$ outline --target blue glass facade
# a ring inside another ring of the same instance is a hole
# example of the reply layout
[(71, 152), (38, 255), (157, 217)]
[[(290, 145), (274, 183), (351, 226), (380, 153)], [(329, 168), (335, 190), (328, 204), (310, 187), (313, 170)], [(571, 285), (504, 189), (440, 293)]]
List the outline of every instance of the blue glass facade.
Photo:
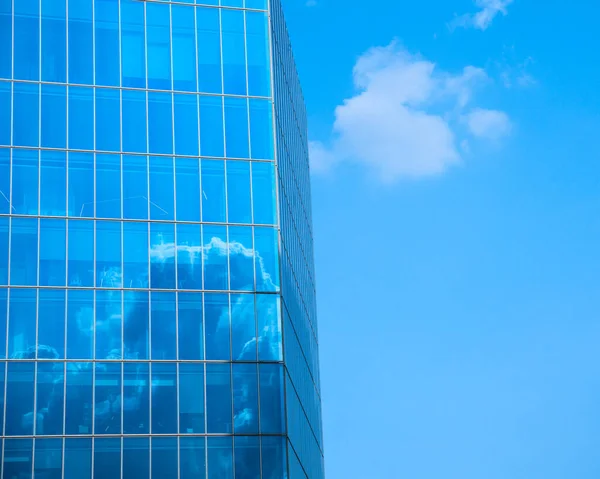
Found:
[(48, 479), (124, 478), (239, 479), (323, 478), (311, 221), (305, 112), (279, 3), (265, 0), (142, 1), (136, 0), (0, 0), (0, 415), (2, 479), (32, 477)]

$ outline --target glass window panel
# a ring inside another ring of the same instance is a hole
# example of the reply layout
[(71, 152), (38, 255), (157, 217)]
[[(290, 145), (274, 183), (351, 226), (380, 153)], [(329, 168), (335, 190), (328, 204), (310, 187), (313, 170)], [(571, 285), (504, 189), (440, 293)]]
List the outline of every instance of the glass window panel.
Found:
[(269, 100), (249, 99), (250, 113), (250, 133), (252, 158), (261, 159), (274, 159), (273, 135), (272, 102)]
[(151, 288), (160, 289), (175, 289), (176, 284), (175, 277), (175, 250), (174, 225), (165, 223), (151, 223), (150, 235), (150, 268), (150, 282)]
[(262, 464), (263, 478), (269, 479), (287, 478), (286, 457), (286, 441), (285, 437), (273, 436), (261, 436), (262, 454)]
[(64, 465), (64, 479), (91, 479), (92, 471), (92, 438), (65, 438)]
[(93, 2), (81, 2), (81, 0), (68, 0), (68, 70), (68, 79), (69, 83), (82, 84), (93, 84), (93, 27), (92, 22), (93, 14), (92, 10)]
[(227, 257), (228, 253), (227, 230), (225, 226), (204, 225), (203, 230), (204, 260), (204, 287), (208, 290), (228, 290), (228, 264)]
[(44, 286), (64, 286), (66, 279), (66, 221), (64, 220), (42, 218), (40, 221), (40, 235), (39, 246), (40, 250), (39, 279), (39, 285)]
[[(6, 340), (8, 305), (8, 289), (0, 289), (0, 358), (6, 358)], [(1, 367), (0, 372), (0, 385), (4, 386), (4, 364), (0, 363)], [(2, 425), (2, 419), (0, 418), (0, 428)], [(3, 416), (0, 413), (0, 417)]]
[(173, 62), (174, 90), (196, 91), (196, 52), (195, 29), (195, 21), (194, 14), (189, 7), (173, 5), (172, 10)]
[(123, 275), (124, 287), (129, 288), (148, 288), (149, 264), (148, 237), (148, 224), (136, 222), (123, 222), (124, 236), (124, 259), (123, 263), (124, 269)]
[(40, 20), (39, 13), (39, 0), (20, 0), (14, 3), (14, 51), (15, 59), (13, 69), (15, 79), (30, 80), (39, 80), (39, 64), (40, 60), (39, 55), (40, 34), (39, 29)]
[(177, 275), (178, 287), (181, 289), (202, 289), (202, 256), (201, 229), (200, 225), (192, 224), (177, 224)]
[(180, 437), (180, 479), (206, 479), (206, 464), (205, 437)]
[(178, 293), (178, 322), (179, 360), (199, 360), (204, 359), (203, 348), (203, 344), (204, 340), (203, 335), (203, 315), (202, 298), (200, 294), (196, 293)]
[(250, 172), (250, 165), (248, 162), (236, 161), (227, 161), (227, 191), (232, 193), (228, 195), (228, 223), (252, 223), (251, 212)]
[(152, 466), (152, 475), (156, 477), (173, 478), (178, 477), (178, 461), (177, 438), (163, 437), (152, 437), (151, 441), (152, 451), (151, 458)]
[(36, 392), (36, 416), (35, 435), (63, 435), (64, 397), (64, 382), (65, 362), (43, 361), (37, 363)]
[(87, 435), (92, 433), (93, 377), (93, 363), (67, 363), (66, 388), (66, 410), (68, 413), (65, 417), (65, 433), (69, 435)]
[(62, 463), (63, 443), (63, 439), (41, 439), (39, 438), (35, 440), (35, 454), (34, 477), (62, 478)]
[[(266, 13), (246, 11), (246, 31), (248, 74), (248, 94), (254, 96), (270, 96), (271, 92), (270, 62), (269, 53), (269, 33), (268, 18)], [(247, 3), (250, 1), (254, 3), (260, 2), (264, 3), (264, 0), (246, 0), (247, 8), (250, 8)]]
[[(232, 433), (232, 399), (231, 376), (231, 364), (214, 364), (208, 363), (206, 366), (206, 388), (207, 422), (207, 433)], [(209, 472), (209, 477), (212, 477)]]
[(38, 210), (39, 165), (39, 150), (34, 150), (17, 149), (12, 151), (12, 214), (38, 215)]
[(42, 0), (42, 39), (41, 50), (42, 72), (41, 70), (42, 81), (60, 82), (65, 84), (66, 80), (66, 55), (67, 51), (66, 40), (67, 29), (66, 28), (66, 8), (67, 2), (54, 0)]
[(174, 219), (174, 170), (172, 157), (150, 157), (150, 219), (170, 220)]
[(154, 360), (172, 360), (177, 358), (176, 353), (176, 337), (177, 333), (176, 312), (176, 298), (175, 293), (152, 292), (151, 297), (151, 358)]
[(147, 27), (146, 31), (147, 43), (148, 77), (148, 88), (157, 89), (171, 89), (171, 58), (170, 51), (171, 47), (170, 22), (170, 6), (166, 4), (147, 3), (146, 6), (146, 21)]
[(275, 175), (274, 165), (272, 163), (252, 162), (252, 193), (254, 221), (257, 224), (276, 224), (276, 198)]
[(232, 437), (209, 437), (207, 446), (208, 446), (207, 454), (208, 462), (208, 478), (233, 479), (233, 464)]
[[(96, 89), (95, 94), (95, 116), (96, 121), (95, 125), (96, 133), (96, 149), (104, 151), (121, 151), (120, 133), (121, 107), (120, 92), (116, 90), (106, 89)], [(136, 125), (140, 130), (140, 124)]]
[(123, 216), (127, 219), (148, 219), (148, 200), (147, 156), (135, 156), (123, 155)]
[(11, 223), (11, 232), (10, 285), (26, 285), (31, 286), (37, 284), (38, 260), (38, 223), (37, 219), (22, 218), (12, 218)]
[(239, 158), (249, 158), (248, 126), (248, 120), (247, 101), (243, 98), (239, 98), (225, 97), (225, 125), (226, 153), (228, 157)]
[(40, 201), (40, 214), (51, 216), (66, 216), (66, 152), (41, 150), (41, 160)]
[(226, 213), (225, 208), (226, 204), (225, 193), (225, 165), (223, 161), (213, 160), (202, 160), (202, 219), (206, 222), (225, 222), (226, 218)]
[(146, 106), (146, 92), (140, 91), (122, 90), (122, 126), (123, 134), (122, 139), (123, 151), (128, 152), (147, 152), (147, 144), (146, 125), (147, 121)]
[(126, 434), (149, 434), (150, 403), (150, 387), (149, 364), (138, 362), (124, 363), (124, 393), (123, 416), (123, 432)]
[(246, 57), (244, 37), (244, 12), (240, 10), (225, 10), (221, 10), (222, 34), (223, 62), (224, 88), (224, 93), (231, 94), (246, 95)]
[(142, 88), (146, 87), (146, 59), (144, 17), (145, 4), (141, 2), (120, 2), (121, 10), (121, 30), (122, 86)]
[(76, 153), (68, 152), (68, 215), (76, 217), (94, 217), (94, 155), (90, 153)]
[[(177, 364), (173, 363), (152, 363), (152, 422), (151, 430), (152, 434), (172, 434), (177, 433), (177, 426), (178, 422), (177, 413)], [(177, 477), (168, 475), (164, 476), (158, 474), (159, 477)]]
[(149, 354), (148, 350), (149, 342), (149, 296), (147, 292), (131, 291), (124, 291), (124, 337), (125, 357), (135, 359), (149, 359)]
[(41, 147), (66, 148), (67, 117), (66, 115), (67, 109), (67, 104), (66, 87), (61, 85), (53, 85), (43, 84), (41, 87), (42, 98), (41, 111)]
[(173, 152), (172, 109), (172, 93), (148, 92), (148, 122), (149, 150), (151, 153), (166, 154), (170, 154)]
[(149, 479), (150, 475), (150, 455), (149, 438), (133, 438), (127, 437), (123, 439), (123, 478)]
[(50, 290), (44, 289), (39, 291), (38, 326), (38, 357), (65, 358), (65, 333), (66, 321), (65, 290)]
[(258, 227), (254, 229), (255, 234), (254, 243), (256, 266), (256, 277), (257, 291), (264, 292), (270, 292), (279, 291), (279, 287), (280, 283), (279, 278), (278, 241), (277, 229), (272, 228)]
[(254, 289), (254, 270), (253, 259), (254, 255), (252, 243), (252, 227), (229, 227), (229, 257), (230, 279), (230, 289), (235, 290), (250, 291)]
[(220, 26), (219, 10), (215, 9), (198, 7), (196, 9), (197, 21), (198, 63), (199, 89), (201, 92), (214, 93), (222, 93), (221, 68), (221, 49)]
[(230, 360), (230, 320), (228, 294), (204, 294), (205, 329), (205, 335), (206, 359), (211, 360)]
[(283, 376), (281, 364), (259, 364), (260, 398), (260, 408), (261, 414), (260, 421), (262, 434), (276, 434), (284, 432), (284, 413), (283, 406), (284, 402), (283, 395)]
[(19, 83), (13, 84), (13, 119), (12, 123), (13, 127), (13, 145), (18, 146), (30, 146), (35, 147), (39, 146), (39, 84)]
[(93, 88), (76, 87), (68, 86), (68, 119), (69, 123), (68, 134), (68, 145), (70, 149), (94, 150), (94, 92)]
[(179, 158), (175, 158), (176, 168), (177, 219), (180, 221), (200, 221), (200, 164), (197, 159)]
[(31, 477), (33, 441), (32, 439), (5, 439), (4, 443), (3, 472), (3, 477), (10, 478)]
[(257, 330), (254, 299), (254, 295), (248, 294), (231, 294), (231, 301), (232, 342), (232, 356), (234, 360), (255, 361), (257, 358)]
[(20, 359), (29, 358), (35, 358), (36, 315), (36, 304), (37, 298), (35, 289), (11, 289), (10, 294), (9, 321), (8, 337), (8, 353), (10, 358), (16, 358)]
[(8, 265), (9, 247), (8, 249), (9, 241), (9, 217), (0, 217), (0, 285), (8, 285)]
[(95, 163), (96, 173), (96, 217), (101, 218), (121, 218), (121, 159), (120, 155), (105, 155), (97, 154)]
[[(235, 479), (261, 479), (260, 448), (260, 436), (241, 436), (235, 438)], [(286, 476), (284, 475), (278, 477), (284, 478)]]
[(12, 40), (13, 35), (12, 28), (12, 0), (0, 2), (0, 77), (5, 78), (12, 78), (12, 55), (13, 51)]
[(203, 156), (224, 157), (224, 140), (223, 117), (223, 106), (221, 97), (210, 97), (200, 96), (200, 129), (201, 153)]
[(121, 223), (114, 221), (96, 221), (96, 286), (101, 287), (122, 287), (121, 252)]
[[(7, 82), (0, 81), (0, 145), (11, 145), (11, 135), (12, 115), (11, 102), (12, 98), (11, 89), (12, 84)], [(2, 58), (0, 54), (0, 61)], [(3, 32), (0, 32), (1, 36)], [(0, 42), (0, 48), (2, 45)]]
[(282, 360), (282, 342), (281, 327), (280, 306), (279, 297), (274, 295), (256, 295), (256, 304), (258, 328), (259, 340), (259, 360)]
[(243, 7), (243, 0), (221, 0), (221, 5), (224, 6), (238, 7), (241, 8)]
[(182, 94), (174, 94), (174, 111), (175, 149), (175, 153), (181, 155), (198, 156), (199, 152), (198, 131), (198, 107), (196, 95)]
[[(0, 148), (0, 214), (9, 214), (11, 210), (10, 205), (10, 155), (11, 151), (10, 149)], [(2, 107), (0, 103), (0, 111)]]
[(100, 290), (95, 292), (95, 356), (96, 359), (122, 359), (122, 291), (112, 291)]
[(266, 10), (267, 8), (267, 0), (245, 0), (246, 4), (245, 3), (246, 8), (251, 9), (259, 9)]
[(94, 425), (94, 434), (121, 434), (121, 400), (122, 396), (121, 363), (117, 362), (106, 362), (104, 363), (94, 363), (95, 369)]
[(93, 221), (85, 220), (68, 220), (68, 285), (89, 287), (94, 286), (94, 225)]
[(258, 369), (256, 364), (232, 364), (233, 372), (234, 418), (234, 432), (242, 434), (257, 433), (259, 429), (258, 424), (259, 417), (258, 398)]
[(95, 8), (94, 16), (95, 22), (95, 85), (119, 86), (120, 81), (119, 50), (119, 2), (112, 0), (95, 0), (94, 4)]
[(77, 290), (68, 290), (67, 295), (67, 344), (66, 357), (70, 359), (93, 359), (94, 308), (94, 302), (93, 291)]
[(9, 362), (7, 366), (6, 407), (5, 416), (6, 414), (5, 435), (9, 436), (20, 435), (32, 435), (34, 422), (34, 362)]
[(94, 478), (117, 478), (121, 477), (121, 438), (94, 438)]
[(180, 363), (179, 368), (179, 428), (181, 434), (197, 434), (205, 432), (204, 397), (204, 364)]

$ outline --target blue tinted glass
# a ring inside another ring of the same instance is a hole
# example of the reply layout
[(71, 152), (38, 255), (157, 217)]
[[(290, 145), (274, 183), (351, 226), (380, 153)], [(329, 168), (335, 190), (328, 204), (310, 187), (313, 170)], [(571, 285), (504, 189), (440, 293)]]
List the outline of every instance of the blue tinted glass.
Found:
[(83, 286), (87, 287), (94, 286), (94, 225), (92, 221), (82, 220), (68, 220), (68, 286)]
[(244, 37), (244, 12), (240, 10), (225, 10), (221, 10), (223, 57), (224, 93), (231, 94), (246, 95), (246, 57)]
[(235, 290), (250, 291), (254, 289), (254, 274), (252, 236), (252, 227), (229, 227), (229, 251), (230, 273), (230, 289)]
[(94, 438), (94, 471), (93, 478), (118, 478), (121, 474), (121, 438)]
[(66, 82), (66, 36), (67, 32), (66, 25), (66, 8), (67, 2), (60, 0), (42, 0), (42, 41), (41, 52), (42, 70), (41, 75), (43, 81), (62, 82)]
[(49, 219), (41, 218), (40, 223), (39, 254), (39, 286), (64, 286), (66, 281), (66, 221), (57, 219)]
[(12, 12), (12, 0), (2, 0), (0, 3), (0, 77), (5, 78), (12, 78)]
[(208, 478), (233, 479), (233, 464), (232, 437), (208, 437), (208, 444), (207, 456), (208, 460)]
[(253, 9), (261, 9), (266, 10), (267, 8), (267, 0), (245, 0), (245, 4), (246, 8)]
[(247, 103), (246, 99), (225, 97), (225, 126), (226, 148), (226, 153), (228, 157), (239, 158), (249, 158), (248, 125), (248, 120)]
[[(6, 337), (7, 325), (8, 289), (0, 289), (0, 357), (5, 359), (6, 355)], [(4, 384), (4, 364), (0, 362), (0, 384), (3, 388)], [(0, 427), (2, 424), (2, 419), (0, 419)]]
[(147, 219), (149, 206), (148, 197), (148, 164), (147, 156), (135, 156), (123, 155), (123, 217), (127, 219)]
[(287, 478), (286, 455), (286, 441), (285, 437), (273, 436), (261, 436), (262, 450), (262, 465), (263, 477), (270, 478)]
[(7, 366), (7, 375), (5, 412), (6, 416), (5, 433), (8, 436), (21, 435), (33, 435), (34, 418), (32, 413), (34, 410), (34, 362), (9, 362)]
[(11, 230), (10, 285), (37, 285), (38, 239), (38, 221), (35, 219), (17, 218), (12, 218), (11, 224), (12, 232)]
[(123, 432), (126, 434), (149, 434), (150, 400), (150, 386), (149, 363), (131, 362), (129, 363), (124, 363), (124, 388), (123, 419)]
[(35, 477), (62, 477), (62, 443), (63, 443), (62, 439), (41, 439), (37, 438), (35, 442), (35, 456), (34, 473)]
[(182, 155), (198, 156), (199, 152), (198, 131), (198, 107), (196, 95), (182, 94), (174, 94), (174, 114), (175, 146), (175, 154)]
[(14, 62), (14, 78), (26, 80), (39, 80), (39, 47), (40, 37), (39, 26), (40, 22), (39, 11), (39, 0), (20, 0), (14, 3), (14, 52), (15, 58), (19, 60)]
[[(63, 435), (64, 387), (65, 362), (44, 361), (37, 364), (36, 397), (36, 418), (35, 431), (37, 435)], [(38, 353), (38, 357), (42, 357), (47, 360), (50, 357), (54, 358), (55, 352), (50, 349), (41, 349)]]
[(95, 163), (96, 173), (96, 217), (103, 218), (121, 218), (121, 159), (120, 155), (105, 155), (97, 154)]
[[(248, 62), (248, 91), (249, 95), (258, 96), (270, 96), (271, 92), (271, 87), (269, 49), (269, 39), (268, 18), (266, 14), (257, 12), (246, 12), (246, 34)], [(246, 3), (264, 3), (266, 0), (246, 0)]]
[(282, 366), (279, 364), (259, 364), (260, 396), (260, 407), (261, 415), (260, 419), (261, 429), (261, 433), (265, 434), (274, 433), (282, 433), (284, 429), (283, 392), (283, 379)]
[(36, 290), (28, 289), (26, 290), (14, 289), (9, 292), (10, 303), (9, 308), (8, 351), (9, 358), (28, 359), (35, 359), (36, 313), (36, 303), (37, 299)]
[(91, 479), (92, 471), (92, 438), (65, 438), (64, 465), (64, 479)]
[(254, 295), (248, 294), (231, 294), (231, 301), (232, 342), (232, 356), (234, 360), (255, 361), (257, 357), (257, 329), (255, 315), (255, 310)]
[(205, 438), (203, 437), (180, 437), (180, 479), (206, 479)]
[(149, 438), (123, 438), (123, 478), (133, 477), (141, 479), (148, 479), (150, 476), (150, 457)]
[(196, 8), (197, 23), (198, 61), (198, 71), (199, 89), (201, 92), (214, 93), (219, 93), (222, 91), (221, 68), (221, 49), (220, 26), (219, 9), (199, 8)]
[(221, 4), (222, 6), (226, 6), (239, 7), (239, 8), (243, 7), (243, 0), (221, 0)]
[(188, 7), (173, 5), (172, 10), (173, 65), (174, 87), (175, 90), (191, 91), (196, 91), (196, 55), (195, 26), (194, 11)]
[(211, 160), (202, 160), (202, 219), (206, 222), (225, 222), (226, 214), (225, 207), (226, 203), (225, 196), (225, 165), (223, 161)]
[(173, 478), (178, 477), (178, 461), (177, 438), (168, 438), (152, 437), (151, 442), (152, 452), (151, 456), (152, 468), (152, 475), (156, 477)]
[(173, 360), (177, 358), (176, 353), (177, 344), (176, 315), (176, 298), (175, 293), (152, 292), (151, 297), (151, 358), (154, 360)]
[(177, 220), (184, 221), (200, 221), (200, 164), (197, 159), (175, 158), (176, 170), (176, 184), (177, 206)]
[(218, 226), (204, 225), (203, 230), (204, 260), (204, 287), (208, 290), (228, 290), (228, 263), (227, 258), (228, 254), (227, 231), (225, 226)]
[(276, 224), (276, 201), (275, 172), (273, 163), (252, 162), (252, 193), (254, 221), (257, 224)]
[(181, 289), (191, 289), (198, 290), (202, 289), (202, 253), (201, 230), (200, 225), (188, 224), (177, 224), (177, 273), (178, 287)]
[(122, 287), (121, 252), (121, 223), (117, 222), (101, 221), (96, 221), (96, 286), (101, 287)]
[(3, 477), (11, 478), (18, 477), (31, 477), (33, 440), (31, 439), (6, 439), (4, 442), (4, 448)]
[(167, 154), (173, 153), (172, 108), (172, 95), (168, 93), (148, 92), (148, 123), (149, 149), (150, 153)]
[(66, 148), (66, 143), (67, 120), (66, 113), (67, 103), (66, 90), (65, 86), (42, 84), (42, 91), (41, 120), (41, 147)]
[(11, 150), (9, 149), (0, 148), (0, 214), (7, 214), (11, 212), (10, 203), (10, 156)]
[[(152, 434), (173, 434), (177, 432), (177, 425), (178, 421), (177, 414), (177, 364), (173, 363), (152, 363), (152, 417), (151, 430)], [(176, 473), (175, 476), (166, 475), (161, 477), (176, 477)]]
[(13, 87), (13, 145), (18, 146), (39, 146), (39, 134), (38, 130), (39, 118), (39, 84), (15, 83)]
[(146, 54), (145, 43), (144, 12), (145, 4), (141, 2), (121, 2), (121, 41), (122, 87), (135, 87), (142, 88), (146, 87)]
[(66, 311), (65, 291), (61, 290), (49, 290), (45, 289), (40, 291), (39, 296), (38, 319), (38, 357), (65, 358), (65, 343)]
[(68, 103), (69, 113), (68, 144), (70, 149), (75, 149), (94, 150), (94, 105), (93, 98), (94, 90), (91, 88), (77, 87), (68, 87)]
[(95, 359), (122, 359), (122, 340), (121, 336), (122, 330), (122, 291), (113, 291), (99, 290), (95, 292), (95, 321), (94, 325), (95, 339)]
[(68, 42), (69, 46), (68, 51), (68, 79), (69, 83), (83, 84), (92, 84), (93, 76), (93, 62), (94, 58), (93, 49), (93, 27), (92, 22), (93, 14), (92, 10), (93, 2), (82, 2), (79, 0), (68, 0)]
[(277, 230), (273, 228), (257, 227), (255, 233), (254, 245), (256, 262), (256, 273), (257, 291), (266, 292), (279, 291), (279, 273), (278, 250), (278, 239)]
[[(67, 298), (67, 340), (66, 357), (70, 359), (91, 359), (93, 356), (93, 339), (94, 317), (94, 297), (92, 291), (78, 290), (69, 290)], [(74, 382), (78, 376), (75, 369), (67, 374), (73, 377)]]
[(274, 155), (273, 150), (273, 131), (272, 108), (272, 103), (267, 100), (249, 99), (250, 111), (250, 133), (252, 157), (258, 159), (273, 159)]
[[(11, 83), (4, 82), (0, 82), (0, 145), (11, 145), (11, 127), (12, 123), (11, 116)], [(2, 58), (0, 54), (0, 59)]]
[(174, 228), (174, 224), (152, 223), (150, 231), (150, 259), (151, 263), (150, 280), (150, 287), (158, 289), (174, 289), (176, 284), (175, 279), (175, 249)]
[(179, 359), (184, 360), (199, 360), (204, 358), (203, 349), (204, 338), (203, 337), (203, 315), (202, 298), (200, 294), (196, 293), (178, 293), (178, 317)]
[(122, 395), (121, 372), (121, 363), (111, 362), (101, 363), (94, 363), (95, 368), (94, 415), (94, 434), (119, 434), (121, 431), (121, 399)]
[(282, 360), (282, 343), (280, 309), (279, 297), (274, 295), (256, 295), (258, 329), (260, 345), (259, 348), (259, 360)]
[(56, 216), (66, 216), (66, 153), (53, 151), (41, 150), (41, 162), (40, 199), (40, 213), (43, 215)]
[(206, 366), (206, 391), (207, 413), (207, 421), (208, 433), (232, 433), (232, 401), (231, 378), (231, 364), (212, 364), (208, 363)]
[(204, 294), (204, 301), (205, 338), (206, 350), (206, 359), (213, 360), (226, 360), (230, 359), (230, 325), (229, 302), (228, 294)]
[(149, 359), (149, 346), (148, 342), (149, 334), (149, 296), (147, 292), (133, 291), (124, 291), (124, 312), (123, 339), (126, 358), (141, 359)]
[(259, 410), (258, 405), (258, 369), (257, 364), (232, 364), (233, 374), (234, 418), (234, 432), (242, 434), (251, 433), (258, 433)]
[(224, 152), (223, 114), (223, 109), (222, 98), (218, 97), (208, 97), (200, 96), (200, 126), (201, 154), (205, 156), (224, 157)]
[(15, 214), (38, 215), (39, 150), (33, 150), (15, 149), (12, 154), (12, 212)]
[[(260, 437), (256, 436), (244, 437), (235, 437), (235, 479), (261, 479), (260, 448)], [(267, 470), (263, 477), (270, 478), (269, 472)], [(284, 476), (275, 476), (282, 478)]]
[(68, 152), (68, 215), (75, 217), (94, 217), (94, 155), (90, 153), (74, 153)]
[[(7, 285), (8, 281), (8, 269), (9, 247), (8, 249), (9, 241), (9, 217), (0, 217), (0, 285)], [(0, 344), (0, 351), (2, 347)]]
[(227, 191), (232, 193), (228, 195), (228, 222), (233, 223), (252, 223), (251, 210), (250, 173), (250, 165), (248, 162), (236, 161), (227, 161)]
[(112, 0), (95, 0), (94, 4), (95, 8), (94, 14), (95, 24), (95, 84), (102, 85), (118, 86), (120, 82), (119, 49), (119, 2)]
[[(69, 435), (88, 435), (92, 433), (93, 401), (93, 363), (67, 363), (66, 386), (66, 409), (68, 412), (65, 416), (65, 433)], [(85, 454), (81, 450), (81, 458), (82, 468), (85, 463)]]
[(124, 287), (129, 288), (148, 288), (149, 264), (148, 235), (148, 223), (128, 222), (123, 224), (124, 257), (123, 262), (124, 269), (123, 274)]
[(193, 434), (204, 433), (205, 429), (204, 404), (204, 364), (180, 363), (179, 368), (179, 409), (180, 433), (185, 434)]
[(120, 120), (121, 116), (120, 107), (120, 94), (118, 91), (106, 89), (96, 89), (96, 108), (95, 112), (96, 116), (96, 122), (95, 126), (96, 132), (96, 149), (107, 151), (121, 151), (120, 138)]
[(122, 90), (122, 95), (123, 149), (126, 152), (147, 152), (146, 122), (147, 118), (146, 111), (146, 93), (141, 91)]
[(146, 26), (148, 73), (148, 88), (157, 89), (171, 89), (171, 57), (170, 52), (171, 46), (170, 37), (170, 6), (166, 4), (148, 3), (146, 6)]

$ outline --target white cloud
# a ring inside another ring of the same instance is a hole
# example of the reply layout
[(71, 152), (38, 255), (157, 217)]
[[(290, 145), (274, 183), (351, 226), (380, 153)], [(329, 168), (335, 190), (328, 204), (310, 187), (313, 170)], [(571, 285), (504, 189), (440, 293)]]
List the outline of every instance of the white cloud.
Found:
[(465, 120), (470, 132), (477, 137), (493, 140), (497, 140), (509, 134), (512, 128), (510, 120), (506, 114), (501, 111), (476, 108), (466, 115)]
[(449, 26), (451, 30), (459, 27), (468, 28), (475, 28), (481, 30), (486, 30), (491, 24), (494, 19), (500, 14), (506, 17), (507, 13), (507, 8), (514, 0), (475, 0), (475, 4), (479, 10), (472, 14), (467, 14), (456, 17), (450, 24)]
[(452, 74), (442, 71), (433, 63), (408, 52), (394, 41), (389, 46), (370, 49), (357, 60), (353, 72), (354, 85), (357, 92), (336, 108), (332, 139), (327, 142), (312, 141), (310, 145), (311, 165), (314, 172), (322, 172), (330, 169), (341, 162), (353, 162), (372, 168), (383, 181), (391, 182), (403, 177), (417, 177), (440, 174), (461, 161), (458, 145), (461, 141), (458, 127), (477, 87), (488, 80), (484, 70), (469, 65), (457, 74)]

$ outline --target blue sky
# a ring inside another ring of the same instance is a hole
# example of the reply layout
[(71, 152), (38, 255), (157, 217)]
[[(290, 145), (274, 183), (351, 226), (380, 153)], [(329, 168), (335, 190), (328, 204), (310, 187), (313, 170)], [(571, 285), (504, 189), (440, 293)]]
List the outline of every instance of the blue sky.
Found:
[(596, 479), (600, 478), (600, 137), (600, 40), (596, 33), (600, 4), (595, 0), (568, 2), (532, 0), (458, 0), (351, 2), (340, 0), (285, 0), (286, 13), (309, 114), (313, 169), (313, 190), (327, 479)]

